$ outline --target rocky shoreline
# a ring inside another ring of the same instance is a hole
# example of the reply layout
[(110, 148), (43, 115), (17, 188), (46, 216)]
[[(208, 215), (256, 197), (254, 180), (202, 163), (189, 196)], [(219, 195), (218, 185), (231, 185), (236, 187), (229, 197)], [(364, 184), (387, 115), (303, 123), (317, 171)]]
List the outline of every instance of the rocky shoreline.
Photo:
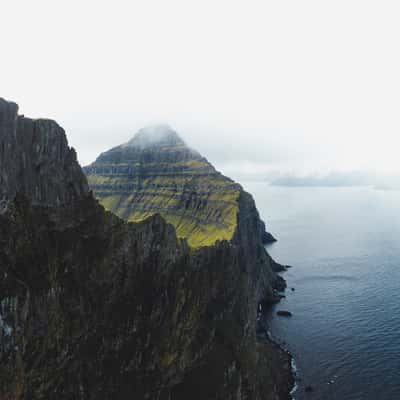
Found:
[(280, 364), (281, 364), (280, 370), (281, 370), (282, 379), (280, 384), (282, 388), (279, 399), (282, 400), (294, 400), (293, 396), (297, 389), (295, 361), (291, 353), (280, 344), (278, 340), (272, 337), (267, 321), (266, 314), (271, 310), (260, 310), (258, 318), (258, 322), (259, 326), (258, 331), (258, 336), (260, 340), (264, 341), (265, 344), (275, 350), (280, 356), (281, 360)]

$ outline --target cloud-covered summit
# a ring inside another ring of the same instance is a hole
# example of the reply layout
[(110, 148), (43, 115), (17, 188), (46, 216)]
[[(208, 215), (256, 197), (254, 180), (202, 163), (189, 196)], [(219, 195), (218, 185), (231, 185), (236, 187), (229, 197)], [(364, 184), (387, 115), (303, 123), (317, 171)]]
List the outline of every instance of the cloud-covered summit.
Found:
[(169, 125), (163, 124), (158, 124), (145, 127), (139, 130), (130, 141), (127, 142), (125, 146), (133, 147), (137, 147), (142, 149), (161, 146), (172, 146), (185, 145), (185, 143), (175, 130), (172, 129)]

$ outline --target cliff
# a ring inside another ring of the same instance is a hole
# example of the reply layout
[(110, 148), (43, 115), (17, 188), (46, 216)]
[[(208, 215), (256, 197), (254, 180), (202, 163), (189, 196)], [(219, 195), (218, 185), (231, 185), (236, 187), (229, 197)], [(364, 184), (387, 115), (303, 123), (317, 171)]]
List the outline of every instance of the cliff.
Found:
[[(131, 224), (104, 210), (88, 191), (86, 181), (76, 161), (74, 151), (68, 147), (64, 133), (54, 122), (26, 120), (17, 116), (16, 105), (0, 101), (0, 135), (2, 191), (3, 204), (0, 214), (0, 399), (199, 399), (287, 399), (291, 381), (289, 356), (270, 343), (257, 337), (257, 309), (260, 302), (274, 301), (274, 289), (283, 289), (284, 283), (273, 271), (273, 263), (262, 245), (258, 215), (250, 196), (240, 190), (238, 201), (240, 210), (232, 239), (219, 241), (212, 246), (190, 247), (184, 239), (177, 238), (174, 227), (157, 214)], [(12, 148), (12, 156), (3, 151)]]
[[(139, 221), (157, 213), (161, 214), (165, 220), (175, 226), (178, 237), (186, 238), (190, 246), (197, 247), (214, 244), (218, 240), (232, 240), (237, 224), (237, 217), (240, 212), (239, 198), (243, 190), (240, 185), (216, 171), (214, 167), (196, 151), (187, 146), (174, 130), (166, 126), (155, 126), (142, 129), (127, 143), (112, 149), (100, 155), (94, 163), (84, 169), (91, 187), (100, 201), (105, 207), (128, 221)], [(274, 240), (271, 235), (266, 233), (264, 223), (257, 217), (260, 234), (265, 243)]]
[(33, 204), (50, 205), (60, 205), (68, 203), (88, 192), (88, 184), (80, 167), (76, 160), (76, 154), (74, 150), (68, 148), (64, 130), (54, 121), (40, 119), (34, 120), (18, 115), (18, 107), (15, 103), (7, 102), (0, 97), (0, 201), (13, 197), (18, 193), (27, 195)]

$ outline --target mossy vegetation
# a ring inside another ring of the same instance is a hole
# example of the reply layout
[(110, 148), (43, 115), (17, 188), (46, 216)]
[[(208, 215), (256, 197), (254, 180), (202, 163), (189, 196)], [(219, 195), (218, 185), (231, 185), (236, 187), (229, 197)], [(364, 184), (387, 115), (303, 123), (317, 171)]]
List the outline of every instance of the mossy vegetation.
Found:
[(147, 187), (155, 184), (154, 180), (148, 179), (141, 189), (135, 190), (131, 193), (97, 193), (100, 203), (107, 209), (127, 220), (137, 222), (145, 219), (152, 215), (158, 213), (164, 217), (166, 221), (175, 227), (178, 237), (187, 239), (190, 247), (196, 247), (212, 245), (218, 240), (230, 240), (235, 232), (237, 220), (238, 205), (237, 201), (239, 193), (238, 189), (226, 188), (221, 183), (221, 189), (214, 188), (204, 194), (200, 193), (199, 187), (192, 187), (190, 199), (185, 199), (184, 193), (162, 188), (160, 176), (155, 179), (161, 189), (151, 189)]

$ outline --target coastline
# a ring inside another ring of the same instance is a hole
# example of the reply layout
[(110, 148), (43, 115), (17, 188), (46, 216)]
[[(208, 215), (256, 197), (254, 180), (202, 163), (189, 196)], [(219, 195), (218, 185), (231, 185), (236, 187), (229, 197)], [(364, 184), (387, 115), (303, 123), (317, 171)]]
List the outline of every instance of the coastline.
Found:
[[(257, 318), (258, 327), (257, 331), (258, 339), (263, 341), (269, 347), (272, 354), (276, 353), (279, 360), (275, 366), (277, 372), (274, 378), (277, 383), (280, 387), (277, 391), (280, 400), (295, 400), (295, 394), (298, 389), (297, 368), (295, 360), (292, 354), (280, 343), (279, 339), (273, 337), (269, 328), (267, 315), (273, 311), (273, 306), (281, 301), (286, 287), (280, 292), (276, 292), (276, 301), (263, 307), (260, 303)], [(290, 266), (280, 264), (275, 262), (276, 263), (275, 270), (279, 276), (283, 279), (282, 275)]]
[(267, 321), (266, 314), (269, 310), (264, 310), (260, 309), (258, 316), (258, 340), (269, 354), (273, 354), (272, 360), (269, 361), (274, 367), (274, 371), (272, 372), (276, 388), (276, 392), (278, 395), (280, 400), (295, 400), (294, 396), (298, 388), (297, 382), (296, 367), (295, 361), (291, 353), (286, 349), (274, 338), (272, 336), (269, 329)]

